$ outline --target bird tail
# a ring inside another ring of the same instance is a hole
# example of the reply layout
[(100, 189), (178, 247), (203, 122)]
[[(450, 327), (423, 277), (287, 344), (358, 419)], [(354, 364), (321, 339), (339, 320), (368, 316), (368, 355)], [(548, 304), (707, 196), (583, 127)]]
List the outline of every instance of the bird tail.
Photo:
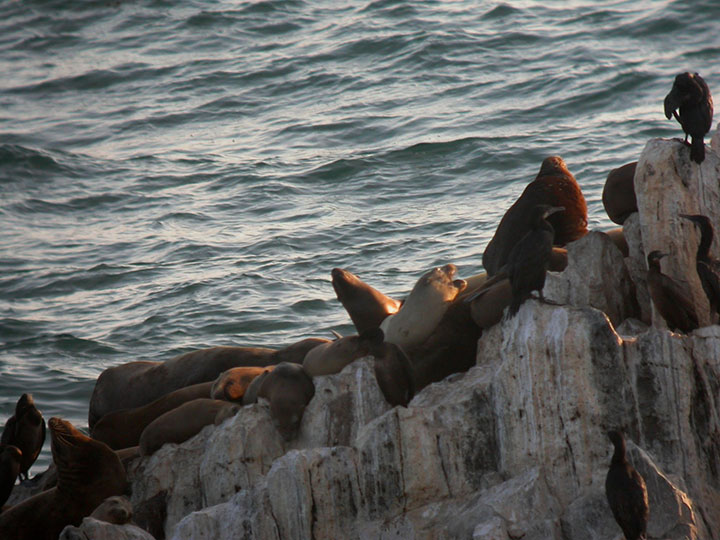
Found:
[(703, 137), (692, 137), (690, 153), (691, 160), (699, 164), (703, 162), (705, 158), (705, 147)]

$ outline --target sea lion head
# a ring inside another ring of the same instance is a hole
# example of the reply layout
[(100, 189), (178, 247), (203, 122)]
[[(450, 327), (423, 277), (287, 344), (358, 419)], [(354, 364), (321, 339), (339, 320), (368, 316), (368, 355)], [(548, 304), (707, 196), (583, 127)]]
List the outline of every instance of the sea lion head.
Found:
[(258, 396), (268, 399), (270, 403), (270, 412), (273, 423), (285, 441), (291, 440), (297, 436), (305, 408), (314, 395), (315, 389), (311, 378), (305, 371), (301, 365), (286, 363), (277, 364), (276, 368), (266, 376), (258, 392)]
[(427, 287), (440, 293), (443, 301), (450, 302), (454, 300), (458, 294), (464, 290), (467, 286), (467, 281), (460, 279), (454, 280), (455, 273), (457, 272), (457, 267), (451, 263), (443, 266), (435, 268), (423, 275), (417, 283), (415, 287)]
[(76, 498), (81, 492), (89, 503), (93, 503), (90, 511), (102, 502), (107, 497), (124, 493), (127, 485), (125, 470), (117, 454), (104, 443), (92, 439), (78, 430), (68, 421), (53, 416), (48, 423), (51, 435), (51, 449), (58, 476), (57, 485), (58, 490)]
[(265, 372), (273, 370), (274, 366), (267, 367), (239, 367), (228, 370), (220, 374), (211, 388), (211, 398), (224, 400), (234, 402), (241, 402), (250, 385), (255, 378)]

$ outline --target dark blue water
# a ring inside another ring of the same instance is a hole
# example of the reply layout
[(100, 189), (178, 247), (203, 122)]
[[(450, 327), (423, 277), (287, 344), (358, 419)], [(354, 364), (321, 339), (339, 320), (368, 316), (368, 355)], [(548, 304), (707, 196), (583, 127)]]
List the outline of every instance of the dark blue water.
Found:
[[(188, 1), (0, 1), (0, 7), (0, 422), (10, 415), (21, 392), (31, 391), (46, 417), (60, 415), (83, 427), (95, 378), (105, 367), (133, 360), (162, 360), (195, 348), (228, 344), (279, 346), (307, 336), (330, 336), (330, 328), (347, 334), (353, 330), (329, 283), (332, 267), (345, 267), (388, 294), (403, 296), (425, 270), (452, 261), (465, 277), (481, 271), (481, 254), (502, 214), (537, 172), (542, 158), (559, 153), (575, 174), (588, 201), (592, 228), (611, 228), (599, 199), (608, 170), (636, 159), (649, 137), (681, 135), (676, 123), (663, 117), (662, 101), (678, 71), (700, 71), (712, 89), (719, 89), (720, 4), (714, 1), (488, 2)], [(34, 471), (42, 469), (50, 460), (48, 445)]]

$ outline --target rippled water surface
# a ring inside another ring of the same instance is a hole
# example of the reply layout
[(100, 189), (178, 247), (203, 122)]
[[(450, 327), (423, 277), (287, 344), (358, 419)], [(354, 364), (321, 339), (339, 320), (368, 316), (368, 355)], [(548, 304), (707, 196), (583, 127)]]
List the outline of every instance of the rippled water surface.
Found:
[[(481, 254), (502, 214), (535, 176), (544, 157), (559, 153), (580, 182), (588, 203), (592, 228), (611, 228), (599, 199), (607, 171), (637, 158), (648, 138), (680, 136), (679, 127), (663, 116), (662, 101), (678, 71), (700, 71), (712, 89), (719, 88), (720, 4), (714, 1), (591, 2), (335, 1), (172, 2), (146, 1), (0, 1), (0, 422), (10, 415), (21, 392), (32, 391), (46, 418), (58, 414), (86, 427), (87, 405), (96, 377), (106, 367), (133, 360), (164, 360), (184, 351), (220, 344), (280, 346), (307, 336), (329, 337), (330, 328), (347, 334), (353, 329), (329, 282), (332, 267), (345, 267), (387, 294), (402, 297), (425, 270), (445, 262), (455, 262), (462, 278), (481, 271)], [(48, 443), (33, 471), (44, 469), (50, 459)]]

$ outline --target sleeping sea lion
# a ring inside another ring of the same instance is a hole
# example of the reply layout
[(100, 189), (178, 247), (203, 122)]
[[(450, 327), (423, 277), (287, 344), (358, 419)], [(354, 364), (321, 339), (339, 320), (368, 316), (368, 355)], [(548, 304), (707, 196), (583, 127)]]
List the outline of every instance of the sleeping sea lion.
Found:
[(451, 263), (444, 266), (433, 269), (421, 276), (398, 312), (394, 315), (388, 317), (382, 322), (381, 327), (385, 335), (385, 341), (398, 345), (409, 354), (413, 348), (424, 341), (442, 318), (448, 306), (467, 286), (465, 280), (453, 280), (457, 267)]
[(365, 331), (360, 335), (346, 336), (316, 347), (308, 352), (303, 362), (303, 367), (306, 373), (311, 376), (318, 376), (339, 373), (346, 366), (355, 360), (369, 355), (371, 346), (377, 342), (383, 343), (383, 333), (378, 327)]
[(377, 328), (387, 316), (396, 313), (400, 307), (401, 302), (388, 297), (362, 281), (349, 271), (339, 268), (334, 268), (331, 273), (332, 279), (332, 284), (338, 298), (350, 316), (359, 335), (366, 330)]
[(168, 443), (181, 443), (196, 435), (207, 425), (214, 424), (217, 416), (223, 409), (233, 407), (228, 401), (205, 398), (200, 398), (188, 402), (159, 416), (144, 429), (140, 437), (139, 445), (141, 455), (145, 456), (150, 455)]
[(22, 460), (20, 476), (28, 479), (28, 471), (37, 458), (45, 441), (46, 429), (44, 418), (35, 405), (32, 394), (23, 393), (16, 405), (15, 414), (7, 420), (0, 440), (0, 444), (16, 446), (22, 453)]
[(132, 409), (124, 409), (104, 415), (90, 430), (91, 436), (95, 439), (104, 442), (113, 449), (117, 450), (138, 445), (143, 431), (150, 423), (163, 414), (174, 409), (187, 402), (200, 398), (209, 398), (213, 382), (205, 382), (179, 389), (163, 396), (146, 405)]
[[(268, 366), (266, 367), (243, 367), (233, 368), (222, 373), (218, 377), (213, 383), (210, 394), (210, 398), (242, 403), (244, 396), (253, 380), (260, 375), (273, 370), (275, 366)], [(321, 344), (322, 347), (327, 344)]]
[(139, 361), (109, 368), (102, 372), (97, 381), (91, 399), (89, 409), (89, 423), (90, 429), (103, 416), (116, 410), (136, 408), (151, 402), (160, 397), (180, 388), (196, 384), (215, 380), (219, 374), (234, 367), (251, 366), (262, 367), (279, 363), (283, 361), (301, 363), (309, 350), (329, 340), (316, 338), (308, 338), (280, 350), (252, 347), (217, 347), (190, 352), (162, 362)]
[(49, 421), (53, 461), (57, 468), (57, 486), (31, 497), (0, 514), (0, 538), (11, 540), (56, 540), (65, 525), (77, 525), (108, 497), (124, 493), (127, 485), (125, 471), (117, 455), (105, 444), (87, 437), (68, 422), (54, 416)]
[(624, 166), (611, 170), (607, 177), (602, 194), (602, 200), (603, 206), (610, 220), (621, 226), (627, 218), (633, 213), (638, 211), (637, 202), (634, 187), (634, 177), (637, 165), (637, 161), (622, 165)]

